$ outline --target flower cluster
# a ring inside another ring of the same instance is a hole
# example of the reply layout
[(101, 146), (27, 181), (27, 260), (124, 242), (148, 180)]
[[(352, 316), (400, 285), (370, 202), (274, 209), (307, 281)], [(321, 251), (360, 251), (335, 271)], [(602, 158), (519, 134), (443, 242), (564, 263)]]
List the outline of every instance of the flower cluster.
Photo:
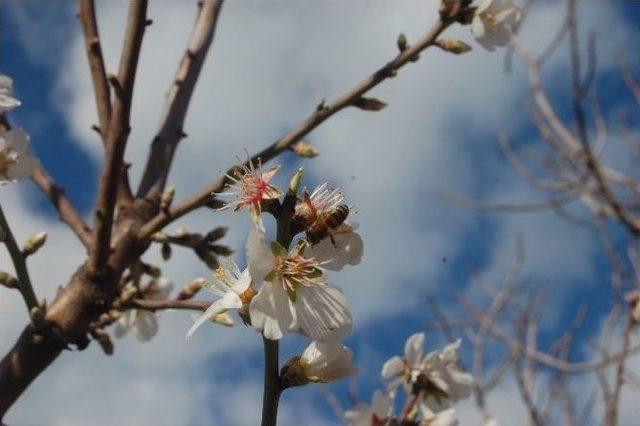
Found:
[(470, 396), (473, 377), (459, 368), (457, 353), (460, 344), (459, 340), (448, 345), (442, 350), (423, 355), (424, 333), (416, 333), (406, 340), (404, 357), (394, 356), (384, 364), (381, 375), (387, 382), (387, 388), (385, 393), (379, 390), (374, 395), (372, 407), (361, 403), (345, 414), (349, 425), (372, 425), (385, 424), (394, 415), (391, 408), (400, 388), (405, 392), (406, 398), (400, 421), (412, 424), (439, 425), (457, 425), (457, 419), (453, 404)]
[[(37, 164), (37, 160), (28, 152), (29, 136), (23, 129), (12, 129), (0, 136), (0, 183), (21, 180), (28, 178)], [(13, 83), (12, 79), (4, 75), (0, 75), (0, 115), (13, 109), (21, 104), (18, 100), (12, 97), (13, 87)]]
[(497, 47), (503, 47), (509, 44), (515, 27), (521, 18), (521, 14), (520, 10), (513, 2), (513, 0), (477, 0), (474, 5), (476, 9), (471, 24), (471, 29), (474, 36), (479, 43), (486, 49), (493, 52)]
[[(269, 241), (260, 215), (266, 210), (278, 217), (281, 212), (279, 199), (283, 192), (269, 184), (279, 167), (274, 166), (264, 173), (260, 164), (254, 166), (250, 160), (233, 176), (227, 176), (230, 182), (222, 194), (229, 197), (224, 208), (234, 207), (235, 212), (247, 208), (254, 224), (249, 233), (246, 245), (247, 266), (243, 271), (230, 259), (223, 263), (215, 273), (211, 290), (219, 297), (195, 322), (187, 334), (187, 340), (202, 325), (221, 313), (235, 309), (243, 321), (262, 334), (266, 339), (279, 340), (287, 333), (299, 333), (310, 338), (312, 342), (302, 355), (291, 360), (288, 366), (288, 387), (313, 382), (328, 382), (350, 375), (355, 371), (351, 364), (352, 352), (339, 341), (352, 330), (352, 320), (343, 291), (327, 281), (325, 269), (339, 271), (347, 265), (357, 265), (360, 261), (363, 249), (362, 239), (355, 231), (355, 226), (346, 221), (350, 208), (342, 203), (344, 198), (340, 190), (330, 188), (328, 184), (321, 185), (310, 194), (305, 188), (300, 198), (296, 196), (301, 170), (295, 175), (287, 197), (296, 203), (289, 213), (290, 233), (285, 239), (289, 242), (299, 236), (288, 249), (280, 241)], [(278, 207), (274, 212), (271, 208), (275, 202)]]

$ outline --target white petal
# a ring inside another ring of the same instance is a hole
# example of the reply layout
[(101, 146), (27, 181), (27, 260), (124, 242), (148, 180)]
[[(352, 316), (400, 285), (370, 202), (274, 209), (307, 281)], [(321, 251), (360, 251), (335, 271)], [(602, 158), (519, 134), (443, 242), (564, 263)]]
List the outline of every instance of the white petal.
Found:
[(414, 367), (421, 361), (422, 353), (425, 337), (425, 333), (415, 333), (406, 340), (405, 347), (405, 357), (409, 366)]
[(395, 356), (390, 359), (386, 361), (382, 368), (381, 374), (382, 378), (387, 380), (393, 378), (402, 374), (404, 366), (402, 359), (398, 356)]
[(318, 285), (301, 286), (297, 288), (297, 298), (294, 305), (299, 319), (300, 327), (304, 333), (314, 340), (325, 342), (331, 341), (339, 339), (352, 329), (352, 318), (346, 307), (346, 298), (342, 292), (337, 288), (330, 285)]
[(122, 314), (118, 319), (115, 325), (114, 335), (118, 338), (120, 338), (126, 335), (132, 325), (133, 321), (132, 314), (135, 318), (135, 311), (129, 311)]
[(273, 340), (279, 340), (284, 332), (296, 331), (297, 327), (296, 313), (291, 306), (290, 301), (286, 293), (280, 284), (276, 283), (272, 284), (269, 283), (264, 285), (252, 300), (250, 306), (249, 310), (252, 326), (263, 333), (266, 338)]
[(435, 418), (431, 419), (429, 423), (428, 422), (429, 426), (456, 426), (460, 423), (454, 408), (450, 408), (438, 413)]
[(481, 18), (477, 16), (475, 16), (472, 21), (471, 28), (472, 33), (476, 39), (482, 38), (485, 34), (485, 27), (483, 22)]
[(186, 334), (186, 340), (189, 341), (197, 329), (202, 325), (208, 321), (213, 320), (213, 317), (225, 310), (232, 309), (237, 309), (242, 306), (242, 302), (236, 293), (232, 292), (229, 292), (220, 299), (212, 303), (204, 313), (198, 317)]
[(158, 330), (158, 326), (157, 321), (154, 314), (150, 312), (146, 311), (140, 311), (140, 309), (137, 313), (134, 324), (134, 332), (137, 339), (142, 342), (146, 342), (156, 335)]
[(5, 138), (12, 149), (20, 153), (28, 152), (28, 147), (30, 138), (28, 134), (24, 130), (20, 128), (14, 128), (5, 134)]
[(370, 406), (364, 403), (358, 403), (353, 409), (345, 412), (345, 417), (346, 423), (350, 426), (371, 426), (373, 414)]
[(247, 258), (249, 273), (256, 283), (260, 283), (269, 272), (274, 269), (275, 263), (275, 258), (266, 242), (264, 233), (255, 228), (251, 228), (247, 241)]
[(374, 393), (372, 401), (372, 406), (373, 412), (376, 417), (381, 420), (386, 419), (389, 415), (391, 411), (392, 403), (392, 399), (381, 391), (382, 390), (378, 389)]
[(251, 284), (252, 278), (249, 272), (248, 268), (241, 272), (236, 281), (233, 285), (232, 288), (233, 291), (238, 294), (241, 294), (248, 289)]

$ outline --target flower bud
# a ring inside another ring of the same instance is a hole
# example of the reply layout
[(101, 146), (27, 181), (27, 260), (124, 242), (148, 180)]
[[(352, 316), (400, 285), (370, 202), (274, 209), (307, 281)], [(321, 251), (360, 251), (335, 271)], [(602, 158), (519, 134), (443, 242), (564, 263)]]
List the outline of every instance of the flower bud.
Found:
[(161, 197), (160, 204), (160, 208), (163, 212), (164, 211), (168, 210), (172, 203), (175, 195), (175, 188), (173, 187), (168, 187), (163, 193)]
[(304, 168), (300, 167), (294, 174), (291, 179), (290, 181), (289, 188), (289, 193), (294, 195), (298, 193), (297, 192), (301, 183), (302, 177), (304, 170)]
[(407, 49), (408, 45), (407, 39), (405, 34), (401, 32), (398, 36), (397, 41), (397, 46), (400, 52), (404, 52)]
[(193, 298), (208, 282), (203, 278), (197, 278), (186, 285), (180, 292), (177, 297), (178, 300), (185, 300)]
[(157, 232), (153, 234), (150, 237), (152, 241), (158, 243), (165, 243), (169, 241), (169, 237), (165, 234), (162, 232)]
[(440, 39), (435, 42), (438, 47), (445, 51), (450, 52), (454, 54), (462, 54), (468, 52), (472, 50), (471, 46), (459, 40), (455, 39)]
[(18, 282), (16, 278), (12, 275), (9, 273), (5, 271), (0, 271), (0, 284), (3, 285), (8, 288), (17, 288), (18, 286)]
[(23, 255), (26, 257), (35, 253), (45, 244), (47, 237), (47, 233), (43, 231), (33, 235), (28, 239), (23, 248)]
[(309, 158), (313, 158), (320, 154), (315, 147), (308, 143), (301, 141), (292, 145), (290, 149), (300, 157)]
[(286, 363), (281, 372), (282, 383), (286, 387), (298, 386), (313, 382), (325, 383), (341, 379), (353, 374), (358, 370), (351, 363), (353, 354), (351, 350), (340, 343), (323, 343), (314, 341), (306, 348), (301, 356), (293, 358)]
[(223, 312), (216, 315), (212, 318), (212, 321), (216, 323), (224, 326), (231, 327), (234, 325), (234, 321), (232, 317), (227, 312)]
[(170, 244), (168, 243), (164, 243), (161, 247), (161, 255), (163, 259), (163, 260), (168, 261), (171, 257), (172, 253), (172, 249)]

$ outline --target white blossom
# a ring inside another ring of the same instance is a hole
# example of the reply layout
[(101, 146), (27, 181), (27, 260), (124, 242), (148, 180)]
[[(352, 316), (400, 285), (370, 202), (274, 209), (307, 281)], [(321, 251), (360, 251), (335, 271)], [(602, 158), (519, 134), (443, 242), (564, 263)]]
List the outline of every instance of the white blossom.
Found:
[(442, 411), (435, 413), (423, 414), (423, 424), (426, 426), (459, 426), (459, 420), (456, 412), (454, 408), (449, 408)]
[[(142, 342), (146, 342), (156, 335), (158, 330), (158, 324), (154, 313), (148, 311), (137, 309), (132, 309), (122, 314), (116, 323), (115, 333), (116, 337), (120, 338), (127, 334), (129, 330), (133, 330), (135, 337)], [(159, 279), (150, 281), (146, 286), (141, 289), (145, 299), (150, 300), (163, 300), (167, 299), (173, 287), (173, 283), (168, 279), (164, 277), (160, 277)]]
[(325, 282), (324, 275), (316, 260), (303, 257), (298, 247), (288, 251), (274, 241), (270, 246), (266, 243), (264, 233), (254, 227), (250, 232), (247, 244), (247, 257), (250, 273), (256, 283), (263, 282), (262, 287), (251, 301), (249, 311), (252, 326), (263, 333), (267, 339), (279, 340), (285, 332), (301, 332), (316, 341), (323, 342), (337, 340), (351, 330), (352, 326), (351, 316), (346, 307), (346, 299), (341, 290)]
[(201, 325), (210, 320), (214, 320), (217, 316), (227, 310), (236, 309), (240, 309), (243, 305), (243, 298), (250, 287), (252, 281), (248, 269), (241, 271), (233, 260), (225, 258), (221, 263), (214, 273), (214, 284), (208, 289), (220, 298), (212, 303), (208, 309), (201, 315), (197, 318), (191, 328), (187, 332), (186, 339), (189, 340), (193, 334)]
[(514, 27), (520, 19), (521, 15), (520, 10), (511, 0), (479, 0), (476, 4), (477, 6), (471, 27), (473, 35), (480, 44), (486, 49), (492, 51), (497, 47), (505, 46), (509, 44)]
[(372, 404), (359, 403), (351, 410), (345, 411), (345, 417), (346, 421), (349, 426), (371, 426), (384, 425), (386, 420), (392, 414), (393, 399), (391, 396), (384, 393), (379, 389), (375, 391), (372, 400)]
[[(306, 256), (315, 258), (327, 269), (338, 271), (348, 264), (355, 265), (359, 264), (363, 253), (363, 244), (361, 236), (355, 232), (357, 225), (344, 222), (334, 229), (327, 228), (327, 236), (320, 241), (307, 247), (304, 252)], [(296, 208), (296, 214), (304, 218), (311, 227), (316, 221), (322, 221), (344, 201), (344, 196), (341, 190), (330, 188), (327, 182), (316, 188), (310, 196), (305, 188), (303, 192), (303, 198)]]
[(13, 97), (11, 96), (13, 92), (13, 80), (9, 77), (4, 75), (0, 75), (0, 114), (9, 111), (18, 106), (20, 106), (21, 102)]
[(247, 208), (254, 223), (262, 229), (264, 229), (261, 219), (261, 202), (264, 200), (275, 199), (281, 196), (282, 192), (268, 183), (279, 170), (280, 165), (275, 165), (263, 172), (260, 162), (255, 168), (251, 159), (248, 159), (248, 165), (244, 164), (238, 168), (236, 172), (231, 175), (227, 174), (226, 176), (231, 182), (225, 187), (226, 191), (215, 195), (221, 195), (231, 197), (220, 210), (231, 208), (236, 212), (241, 210), (246, 207)]
[(23, 129), (11, 129), (2, 136), (0, 136), (0, 183), (4, 183), (10, 181), (22, 180), (27, 178), (32, 174), (34, 167), (39, 163), (29, 152), (28, 146), (29, 144), (29, 136)]
[(415, 333), (408, 338), (405, 343), (404, 357), (395, 356), (390, 359), (383, 365), (381, 374), (384, 379), (388, 381), (389, 389), (393, 391), (398, 385), (404, 385), (405, 389), (407, 393), (411, 391), (411, 386), (419, 371), (422, 361), (423, 348), (425, 337), (425, 333)]
[(348, 348), (340, 343), (323, 343), (314, 341), (306, 348), (300, 358), (300, 365), (307, 379), (313, 382), (331, 382), (354, 374), (357, 370), (351, 363), (353, 352)]

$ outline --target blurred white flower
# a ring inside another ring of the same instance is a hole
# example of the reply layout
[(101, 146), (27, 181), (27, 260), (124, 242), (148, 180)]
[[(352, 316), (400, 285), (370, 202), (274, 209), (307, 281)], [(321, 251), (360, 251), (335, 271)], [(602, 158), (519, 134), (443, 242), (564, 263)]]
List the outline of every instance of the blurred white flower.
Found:
[(388, 381), (388, 387), (392, 392), (400, 385), (404, 385), (405, 389), (407, 393), (411, 392), (412, 384), (420, 370), (422, 359), (423, 348), (425, 337), (425, 333), (415, 333), (408, 338), (405, 343), (404, 357), (395, 356), (390, 359), (383, 365), (381, 374), (384, 379)]
[(346, 307), (346, 299), (341, 290), (326, 283), (318, 262), (304, 257), (296, 247), (289, 252), (277, 243), (273, 241), (270, 246), (266, 243), (264, 233), (254, 227), (250, 232), (247, 243), (247, 258), (250, 273), (256, 283), (263, 282), (262, 286), (251, 302), (249, 310), (252, 326), (263, 333), (266, 338), (274, 340), (280, 339), (284, 332), (293, 332), (300, 331), (316, 341), (323, 342), (337, 340), (352, 329), (352, 319)]
[(243, 305), (243, 297), (247, 297), (246, 293), (251, 284), (251, 279), (248, 268), (241, 272), (236, 263), (231, 258), (223, 258), (220, 265), (214, 273), (214, 282), (212, 286), (207, 289), (219, 297), (204, 313), (197, 318), (192, 326), (187, 332), (186, 339), (189, 340), (193, 334), (201, 325), (210, 320), (214, 320), (217, 315), (231, 309), (240, 309)]
[(29, 177), (32, 173), (34, 168), (38, 163), (37, 159), (31, 156), (28, 149), (29, 141), (29, 136), (23, 129), (11, 129), (2, 136), (0, 136), (0, 183), (25, 179)]
[(13, 92), (13, 80), (9, 77), (4, 75), (0, 75), (0, 114), (9, 111), (18, 106), (20, 106), (21, 102), (11, 96)]
[(262, 229), (264, 229), (261, 218), (261, 204), (262, 200), (276, 199), (282, 195), (281, 191), (269, 184), (269, 182), (279, 170), (280, 166), (275, 164), (263, 173), (260, 162), (256, 168), (249, 158), (248, 165), (244, 164), (238, 168), (234, 175), (225, 175), (232, 182), (225, 187), (226, 191), (215, 195), (221, 195), (231, 197), (220, 210), (231, 208), (236, 212), (241, 210), (246, 207), (247, 208), (254, 223)]
[(358, 403), (353, 409), (345, 412), (345, 417), (346, 421), (349, 426), (374, 426), (383, 425), (386, 423), (386, 419), (391, 415), (393, 402), (392, 397), (384, 393), (379, 389), (375, 391), (372, 400), (372, 404)]
[(440, 351), (435, 351), (425, 356), (419, 367), (419, 373), (416, 379), (417, 383), (423, 390), (423, 395), (422, 402), (428, 410), (436, 413), (450, 407), (452, 403), (465, 399), (471, 394), (471, 390), (474, 380), (471, 375), (461, 370), (458, 364), (458, 359), (457, 352), (462, 341), (458, 340), (446, 346)]
[(508, 45), (514, 28), (521, 16), (520, 9), (514, 4), (512, 0), (480, 0), (476, 2), (477, 8), (471, 26), (472, 32), (477, 41), (486, 49), (490, 51), (494, 51), (496, 47), (500, 47)]
[(340, 343), (331, 343), (327, 344), (314, 341), (306, 348), (300, 358), (300, 365), (307, 379), (312, 382), (321, 382), (325, 383), (341, 379), (354, 374), (357, 370), (351, 363), (353, 352), (348, 348)]
[(419, 409), (425, 419), (433, 417), (438, 413), (451, 407), (451, 404), (470, 396), (473, 377), (459, 368), (458, 363), (457, 351), (461, 344), (460, 340), (448, 345), (440, 351), (434, 351), (423, 357), (424, 333), (416, 333), (409, 337), (405, 344), (405, 353), (404, 357), (395, 356), (387, 361), (382, 367), (382, 377), (388, 381), (388, 389), (393, 394), (401, 384), (407, 395), (419, 391), (421, 395)]
[[(115, 336), (119, 338), (127, 334), (129, 330), (133, 330), (135, 337), (142, 342), (146, 342), (156, 335), (158, 330), (158, 326), (155, 314), (149, 311), (137, 309), (132, 309), (122, 314), (116, 323), (115, 332)], [(141, 290), (145, 299), (150, 300), (163, 300), (167, 299), (173, 287), (173, 283), (168, 279), (164, 277), (152, 280), (145, 286)]]

